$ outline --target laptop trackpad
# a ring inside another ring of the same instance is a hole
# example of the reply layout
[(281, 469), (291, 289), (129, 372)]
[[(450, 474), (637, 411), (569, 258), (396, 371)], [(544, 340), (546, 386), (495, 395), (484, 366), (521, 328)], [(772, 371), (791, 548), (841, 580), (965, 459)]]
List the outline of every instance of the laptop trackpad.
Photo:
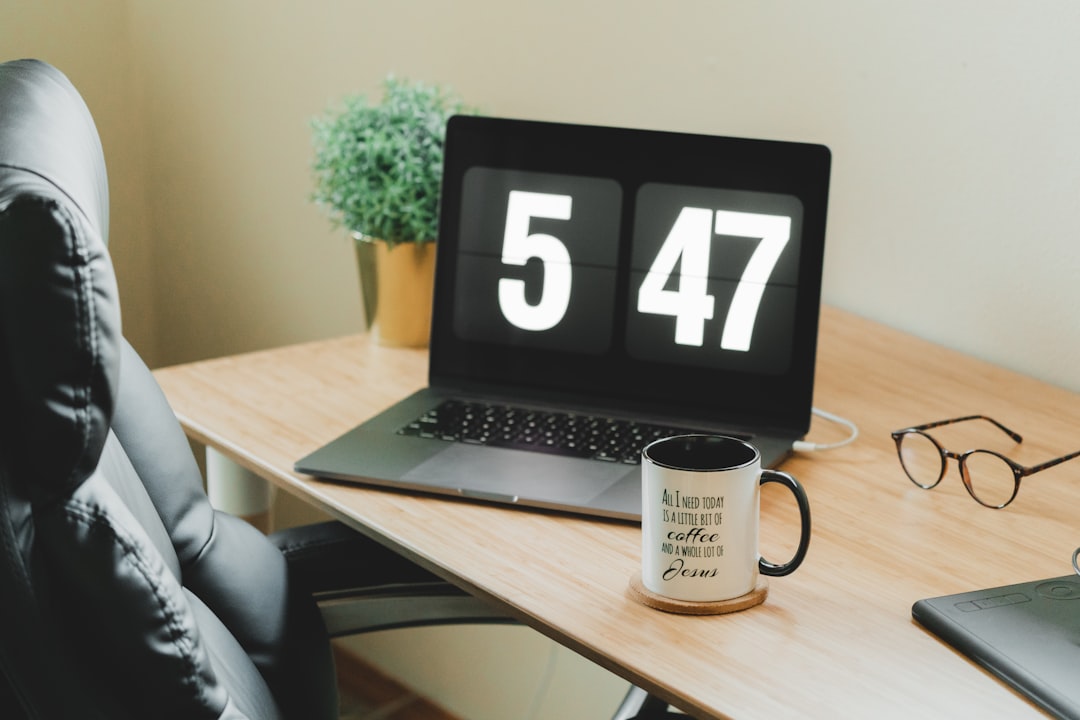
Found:
[(444, 450), (414, 468), (403, 476), (404, 480), (442, 487), (504, 496), (556, 501), (561, 504), (569, 502), (586, 503), (635, 469), (630, 466), (517, 450), (453, 443)]

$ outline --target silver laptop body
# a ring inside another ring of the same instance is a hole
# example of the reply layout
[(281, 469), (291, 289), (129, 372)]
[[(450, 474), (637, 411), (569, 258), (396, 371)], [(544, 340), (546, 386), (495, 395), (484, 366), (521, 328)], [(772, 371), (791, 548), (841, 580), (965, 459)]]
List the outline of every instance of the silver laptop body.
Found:
[[(810, 425), (831, 152), (822, 145), (456, 115), (448, 124), (441, 198), (428, 386), (297, 462), (296, 471), (329, 479), (632, 521), (640, 520), (640, 444), (663, 434), (693, 432), (735, 434), (756, 444), (767, 467), (779, 464)], [(580, 429), (596, 418), (630, 437), (595, 452)], [(570, 425), (572, 432), (515, 434), (504, 429), (522, 422)], [(477, 434), (477, 417), (485, 418), (487, 435)]]

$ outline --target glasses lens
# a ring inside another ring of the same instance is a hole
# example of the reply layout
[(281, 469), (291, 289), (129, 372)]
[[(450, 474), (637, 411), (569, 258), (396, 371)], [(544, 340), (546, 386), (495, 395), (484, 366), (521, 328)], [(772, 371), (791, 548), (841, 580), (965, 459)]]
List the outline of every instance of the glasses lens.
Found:
[(963, 479), (969, 491), (978, 502), (989, 507), (999, 508), (1008, 504), (1016, 494), (1017, 486), (1015, 475), (1011, 466), (1000, 457), (993, 453), (984, 451), (976, 451), (967, 456), (963, 464)]
[(917, 485), (926, 489), (936, 486), (941, 479), (944, 469), (944, 459), (938, 446), (927, 436), (918, 432), (908, 432), (903, 435), (899, 444), (899, 454), (901, 463), (908, 477)]

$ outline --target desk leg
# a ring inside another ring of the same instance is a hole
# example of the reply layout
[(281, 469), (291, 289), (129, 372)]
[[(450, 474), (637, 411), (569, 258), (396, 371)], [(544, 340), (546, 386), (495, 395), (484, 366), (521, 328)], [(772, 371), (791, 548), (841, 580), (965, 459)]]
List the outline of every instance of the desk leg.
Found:
[(269, 532), (271, 528), (270, 512), (273, 496), (273, 487), (255, 474), (237, 464), (212, 448), (206, 447), (206, 460), (207, 491), (212, 506), (217, 509), (242, 518), (264, 532)]
[(669, 705), (658, 698), (649, 694), (644, 690), (635, 686), (631, 686), (625, 698), (611, 720), (663, 720), (690, 717), (685, 715), (669, 712)]

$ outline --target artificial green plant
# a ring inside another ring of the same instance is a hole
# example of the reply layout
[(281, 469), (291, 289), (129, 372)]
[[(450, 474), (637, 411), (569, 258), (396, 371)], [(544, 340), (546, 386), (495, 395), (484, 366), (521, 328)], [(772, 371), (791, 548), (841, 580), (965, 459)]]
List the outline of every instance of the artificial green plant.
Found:
[(369, 238), (385, 240), (391, 247), (403, 242), (428, 243), (436, 239), (439, 195), (446, 124), (451, 115), (466, 111), (460, 100), (446, 89), (421, 83), (412, 83), (390, 76), (384, 81), (381, 101), (375, 104), (362, 95), (346, 97), (340, 107), (312, 120), (315, 186), (313, 200), (326, 208), (333, 224)]

